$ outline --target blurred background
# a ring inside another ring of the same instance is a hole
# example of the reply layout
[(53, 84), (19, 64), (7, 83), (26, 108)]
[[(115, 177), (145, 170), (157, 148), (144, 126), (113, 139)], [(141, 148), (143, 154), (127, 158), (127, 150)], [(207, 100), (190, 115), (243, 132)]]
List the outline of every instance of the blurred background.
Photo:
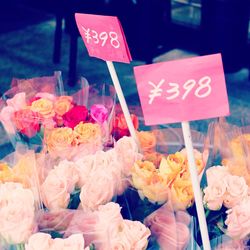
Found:
[(245, 111), (249, 113), (250, 101), (250, 86), (249, 79), (250, 57), (250, 30), (249, 26), (250, 12), (250, 0), (101, 0), (45, 0), (41, 1), (35, 0), (2, 0), (0, 6), (0, 92), (3, 93), (9, 88), (12, 78), (29, 78), (39, 76), (51, 76), (55, 70), (61, 70), (66, 88), (70, 90), (79, 87), (78, 80), (80, 76), (84, 76), (91, 83), (112, 83), (105, 63), (101, 60), (89, 57), (77, 29), (74, 18), (75, 12), (118, 16), (123, 26), (130, 50), (134, 61), (130, 64), (115, 64), (128, 104), (139, 104), (137, 92), (133, 74), (133, 66), (148, 63), (177, 59), (185, 57), (215, 53), (222, 53), (232, 116), (239, 118)]

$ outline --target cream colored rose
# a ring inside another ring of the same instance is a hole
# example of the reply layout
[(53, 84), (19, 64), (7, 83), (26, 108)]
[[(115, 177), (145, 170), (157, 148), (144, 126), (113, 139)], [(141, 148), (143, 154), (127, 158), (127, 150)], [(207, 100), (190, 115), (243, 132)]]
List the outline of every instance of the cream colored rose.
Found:
[(8, 182), (10, 183), (0, 184), (0, 216), (1, 220), (0, 233), (0, 237), (10, 244), (18, 244), (27, 241), (35, 227), (35, 223), (34, 219), (35, 215), (35, 210), (34, 199), (32, 191), (28, 189), (24, 189), (21, 184)]
[(73, 102), (73, 98), (70, 96), (61, 96), (57, 98), (54, 104), (54, 110), (57, 115), (62, 116), (67, 112), (73, 107), (72, 100)]
[(137, 161), (142, 159), (142, 155), (139, 152), (138, 146), (137, 145), (133, 138), (125, 136), (120, 139), (119, 139), (115, 145), (115, 149), (118, 162), (121, 164), (122, 169), (122, 173), (127, 177), (131, 175), (131, 169), (135, 163)]
[(70, 192), (68, 192), (67, 179), (63, 176), (57, 175), (55, 171), (53, 170), (52, 170), (47, 177), (44, 183), (42, 184), (41, 189), (42, 195), (42, 199), (44, 203), (47, 208), (52, 210), (53, 209), (67, 208), (70, 198)]
[(230, 175), (227, 175), (224, 180), (226, 187), (227, 192), (224, 198), (224, 202), (225, 207), (230, 208), (234, 207), (237, 204), (245, 198), (248, 194), (248, 186), (246, 183), (245, 179), (242, 177)]
[(248, 195), (248, 197), (241, 201), (241, 203), (235, 206), (231, 209), (227, 210), (227, 220), (226, 218), (225, 223), (227, 226), (227, 230), (226, 234), (232, 238), (235, 239), (244, 239), (250, 232), (250, 198)]
[(31, 105), (31, 109), (32, 111), (40, 113), (44, 118), (50, 118), (54, 116), (55, 114), (55, 112), (53, 106), (53, 102), (50, 100), (42, 98), (39, 99), (34, 101), (33, 101)]
[(215, 182), (204, 189), (204, 202), (209, 209), (212, 210), (219, 210), (222, 206), (223, 202), (226, 192), (226, 187), (225, 182), (221, 181)]
[(57, 238), (53, 240), (53, 242), (52, 246), (50, 250), (84, 250), (84, 246), (85, 244), (84, 239), (82, 235), (83, 234), (74, 234), (69, 237), (65, 239), (63, 239)]
[(150, 231), (145, 225), (138, 221), (123, 220), (123, 233), (131, 244), (131, 249), (145, 250), (147, 247), (148, 243), (148, 239), (151, 234)]
[(28, 241), (28, 242), (25, 246), (25, 250), (49, 250), (51, 248), (53, 241), (53, 240), (50, 235), (45, 233), (39, 233), (41, 232), (31, 235), (31, 236)]
[(208, 168), (206, 171), (207, 182), (208, 186), (214, 184), (212, 183), (216, 182), (223, 180), (228, 174), (229, 176), (229, 172), (227, 168), (228, 167), (223, 166), (215, 166)]
[(81, 204), (83, 209), (86, 210), (95, 210), (99, 205), (104, 204), (105, 204), (111, 200), (115, 194), (116, 190), (116, 182), (110, 173), (105, 170), (98, 169), (98, 171), (92, 172), (90, 177), (88, 181), (82, 186), (80, 196)]
[(90, 143), (101, 144), (101, 130), (100, 125), (91, 123), (86, 123), (80, 122), (74, 129), (74, 131), (76, 135), (77, 141), (79, 144), (84, 143)]

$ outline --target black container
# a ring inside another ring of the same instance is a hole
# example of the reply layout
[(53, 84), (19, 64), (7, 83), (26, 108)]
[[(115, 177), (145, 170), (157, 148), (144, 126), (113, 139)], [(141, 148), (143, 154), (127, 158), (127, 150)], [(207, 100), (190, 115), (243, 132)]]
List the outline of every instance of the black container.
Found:
[(239, 70), (246, 65), (247, 53), (248, 24), (249, 20), (249, 10), (250, 0), (202, 0), (202, 18), (201, 22), (203, 34), (203, 41), (204, 51), (206, 54), (219, 52), (223, 54), (222, 55), (224, 66), (226, 72), (235, 72)]

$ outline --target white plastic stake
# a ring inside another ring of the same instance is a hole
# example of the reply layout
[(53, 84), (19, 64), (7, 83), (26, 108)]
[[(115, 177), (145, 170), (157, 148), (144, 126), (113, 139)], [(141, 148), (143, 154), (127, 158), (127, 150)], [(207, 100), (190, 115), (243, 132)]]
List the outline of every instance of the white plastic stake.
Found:
[(188, 161), (189, 169), (191, 177), (192, 184), (194, 195), (197, 213), (198, 215), (199, 224), (200, 228), (202, 241), (204, 250), (211, 250), (211, 248), (209, 238), (208, 231), (205, 214), (203, 205), (202, 196), (200, 188), (200, 184), (199, 180), (196, 166), (195, 161), (193, 149), (191, 134), (189, 123), (190, 122), (182, 122), (182, 128), (184, 139), (185, 145), (187, 152)]
[(138, 140), (135, 129), (132, 122), (131, 118), (126, 101), (122, 91), (118, 77), (114, 67), (113, 62), (109, 61), (106, 61), (108, 69), (112, 79), (117, 95), (127, 124), (131, 137), (134, 139), (138, 146), (140, 148)]

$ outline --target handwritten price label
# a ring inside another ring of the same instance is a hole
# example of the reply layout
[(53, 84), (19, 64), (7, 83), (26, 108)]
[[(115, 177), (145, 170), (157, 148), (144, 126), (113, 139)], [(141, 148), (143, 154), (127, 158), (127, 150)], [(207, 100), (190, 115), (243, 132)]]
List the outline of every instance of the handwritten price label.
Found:
[(220, 54), (212, 55), (162, 63), (135, 67), (134, 69), (137, 85), (146, 125), (152, 125), (202, 119), (229, 115), (229, 108), (225, 82), (222, 62)]
[(96, 57), (108, 61), (112, 61), (129, 63), (132, 59), (129, 50), (126, 40), (125, 36), (120, 23), (117, 17), (96, 15), (82, 14), (77, 13), (75, 16), (78, 28), (90, 56)]

